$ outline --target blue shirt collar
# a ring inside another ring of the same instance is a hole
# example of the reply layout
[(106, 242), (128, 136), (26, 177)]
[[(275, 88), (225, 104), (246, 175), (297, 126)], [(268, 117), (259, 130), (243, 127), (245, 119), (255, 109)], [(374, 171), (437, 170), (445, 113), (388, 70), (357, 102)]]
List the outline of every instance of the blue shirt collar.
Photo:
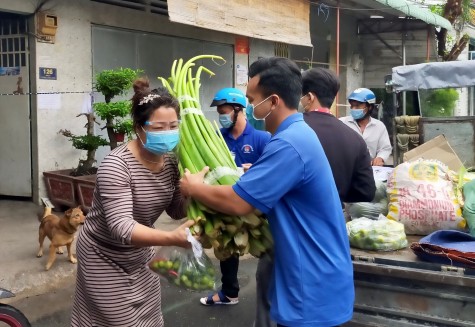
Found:
[(303, 114), (301, 113), (296, 113), (287, 117), (279, 126), (275, 133), (276, 134), (277, 134), (286, 129), (293, 123), (304, 120), (303, 118)]
[[(242, 136), (242, 135), (246, 135), (250, 133), (252, 128), (252, 127), (246, 119), (246, 124), (245, 128), (243, 132), (238, 138)], [(228, 137), (233, 139), (232, 132), (232, 128), (229, 128), (225, 130)]]

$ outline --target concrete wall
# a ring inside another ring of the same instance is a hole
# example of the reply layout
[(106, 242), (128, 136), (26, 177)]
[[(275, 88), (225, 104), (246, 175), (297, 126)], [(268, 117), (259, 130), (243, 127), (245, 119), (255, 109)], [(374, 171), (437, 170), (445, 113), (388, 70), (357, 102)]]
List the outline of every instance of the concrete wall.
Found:
[(2, 0), (0, 7), (1, 10), (7, 12), (23, 14), (30, 14), (34, 12), (35, 10), (35, 2), (33, 1), (29, 1), (7, 0)]
[[(474, 104), (469, 102), (475, 100), (471, 100), (470, 97), (472, 93), (470, 92), (469, 88), (462, 88), (458, 89), (459, 93), (459, 97), (454, 114), (456, 116), (466, 116), (471, 114), (470, 109)], [(457, 60), (467, 60), (469, 53), (469, 47), (468, 44), (459, 56)], [(468, 25), (463, 31), (463, 33), (467, 33), (470, 35), (474, 35), (473, 30), (475, 30)]]
[[(403, 46), (402, 37), (403, 33), (399, 32), (392, 32), (390, 33), (380, 33), (379, 35), (387, 44), (385, 44), (374, 35), (364, 35), (360, 36), (365, 63), (364, 68), (364, 87), (373, 88), (384, 88), (384, 76), (390, 74), (392, 67), (403, 65), (403, 61), (399, 56), (403, 57)], [(427, 29), (422, 29), (418, 30), (412, 30), (405, 33), (406, 65), (422, 63), (426, 62), (427, 54)], [(429, 44), (430, 61), (436, 61), (436, 46), (433, 38), (431, 38)], [(418, 28), (424, 28), (424, 24), (413, 25)], [(397, 53), (394, 52), (388, 45), (394, 49)]]
[(270, 57), (274, 56), (274, 42), (269, 41), (265, 40), (255, 39), (251, 39), (250, 42), (249, 65), (256, 61), (261, 57)]
[[(92, 67), (91, 24), (103, 25), (162, 34), (230, 44), (234, 44), (235, 39), (234, 35), (172, 23), (164, 16), (84, 0), (66, 1), (56, 0), (49, 3), (42, 9), (58, 17), (58, 25), (55, 44), (37, 42), (33, 37), (31, 41), (31, 56), (32, 92), (87, 92), (92, 90)], [(85, 116), (75, 117), (81, 113), (86, 93), (62, 93), (54, 96), (54, 100), (60, 103), (59, 108), (50, 108), (39, 109), (38, 104), (39, 97), (32, 96), (33, 158), (33, 198), (36, 202), (41, 196), (45, 196), (46, 192), (42, 177), (43, 171), (77, 167), (78, 159), (86, 154), (73, 148), (66, 138), (58, 134), (59, 129), (67, 129), (76, 134), (84, 134)], [(250, 45), (251, 51), (250, 55), (236, 55), (236, 63), (247, 65), (249, 60), (254, 61), (259, 56), (273, 55), (273, 42), (251, 40)], [(33, 1), (4, 0), (0, 5), (0, 10), (26, 14), (35, 10)], [(57, 80), (38, 79), (38, 67), (57, 67)], [(241, 89), (246, 90), (244, 85)]]
[[(307, 69), (311, 67), (326, 67), (336, 72), (337, 42), (337, 14), (336, 9), (312, 5), (311, 7), (310, 26), (313, 48), (292, 46), (291, 49), (291, 58), (297, 61), (302, 69)], [(359, 39), (357, 33), (357, 21), (355, 17), (346, 13), (345, 11), (340, 11), (340, 25), (339, 76), (341, 85), (337, 100), (338, 108), (338, 116), (346, 116), (346, 96), (354, 89), (361, 86), (363, 81), (363, 71), (364, 59), (361, 51)]]

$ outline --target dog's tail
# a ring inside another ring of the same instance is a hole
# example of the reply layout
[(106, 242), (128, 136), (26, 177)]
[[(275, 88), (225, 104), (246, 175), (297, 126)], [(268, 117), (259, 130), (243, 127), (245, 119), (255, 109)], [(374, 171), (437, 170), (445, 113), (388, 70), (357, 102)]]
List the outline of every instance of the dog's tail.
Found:
[(38, 219), (41, 223), (43, 219), (48, 216), (52, 214), (52, 208), (48, 207), (45, 207), (44, 209), (44, 213), (42, 214), (38, 214)]

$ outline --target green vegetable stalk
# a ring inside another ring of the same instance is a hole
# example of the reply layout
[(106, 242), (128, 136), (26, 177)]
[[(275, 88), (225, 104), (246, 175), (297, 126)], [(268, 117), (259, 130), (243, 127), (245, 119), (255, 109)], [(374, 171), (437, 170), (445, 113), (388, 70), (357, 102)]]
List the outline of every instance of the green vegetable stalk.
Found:
[[(185, 62), (181, 59), (173, 61), (170, 78), (157, 77), (171, 94), (179, 100), (181, 121), (180, 130), (180, 143), (178, 147), (178, 154), (180, 161), (180, 173), (186, 168), (192, 173), (200, 172), (207, 165), (210, 169), (210, 173), (215, 179), (210, 178), (211, 183), (219, 185), (234, 185), (239, 178), (236, 165), (216, 123), (215, 128), (204, 116), (199, 101), (200, 79), (203, 72), (213, 77), (214, 72), (201, 65), (193, 72), (197, 61), (207, 59), (225, 62), (223, 57), (212, 55), (199, 55)], [(230, 217), (217, 213), (193, 199), (190, 203), (187, 212), (188, 218), (195, 220), (194, 233), (199, 235), (204, 247), (213, 247), (216, 255), (219, 259), (224, 259), (236, 253), (240, 255), (248, 253), (259, 256), (272, 246), (272, 240), (267, 222), (261, 215), (252, 214), (241, 217)]]

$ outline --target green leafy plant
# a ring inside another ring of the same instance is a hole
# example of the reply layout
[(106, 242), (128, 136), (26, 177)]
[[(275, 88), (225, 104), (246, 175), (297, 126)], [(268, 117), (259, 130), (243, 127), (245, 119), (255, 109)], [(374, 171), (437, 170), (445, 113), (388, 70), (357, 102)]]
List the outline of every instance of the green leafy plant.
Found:
[(131, 87), (134, 80), (143, 71), (139, 70), (133, 70), (129, 68), (118, 68), (120, 69), (109, 70), (105, 70), (96, 75), (96, 81), (94, 85), (96, 90), (104, 95), (106, 103), (109, 103), (114, 96), (122, 95)]
[(104, 146), (109, 144), (106, 140), (99, 136), (95, 135), (84, 135), (78, 136), (73, 134), (68, 130), (60, 130), (61, 134), (69, 138), (72, 142), (73, 147), (78, 148), (76, 149), (84, 150), (88, 151), (97, 149), (100, 146)]
[(133, 128), (133, 123), (131, 119), (118, 119), (115, 121), (114, 128), (114, 132), (120, 134), (126, 134), (129, 140), (133, 138), (132, 136)]
[(85, 115), (87, 118), (87, 122), (86, 127), (87, 131), (86, 135), (81, 135), (79, 136), (74, 134), (70, 131), (66, 129), (62, 129), (58, 132), (66, 137), (71, 141), (73, 146), (77, 149), (87, 151), (87, 156), (85, 160), (80, 159), (77, 168), (72, 171), (71, 175), (75, 176), (79, 176), (91, 174), (95, 173), (97, 169), (94, 167), (95, 161), (95, 153), (97, 149), (101, 146), (109, 145), (109, 142), (103, 138), (94, 134), (94, 122), (95, 122), (93, 113), (86, 114), (82, 114), (77, 116)]
[(445, 89), (429, 90), (424, 97), (421, 97), (422, 107), (423, 111), (423, 115), (427, 117), (449, 117), (453, 116), (456, 103), (459, 98), (459, 94), (457, 90), (452, 88)]
[(107, 103), (103, 102), (93, 104), (95, 114), (99, 117), (104, 121), (116, 118), (117, 117), (125, 117), (130, 114), (131, 106), (131, 101), (127, 100), (123, 100), (125, 101), (120, 101)]
[[(104, 95), (105, 103), (96, 103), (93, 105), (95, 113), (99, 117), (106, 122), (105, 126), (106, 127), (111, 149), (116, 148), (118, 144), (117, 137), (117, 131), (123, 127), (116, 126), (117, 123), (121, 123), (123, 119), (129, 116), (131, 107), (131, 102), (126, 100), (121, 101), (111, 102), (115, 96), (123, 95), (132, 87), (133, 81), (144, 71), (140, 70), (133, 70), (129, 68), (118, 68), (120, 69), (105, 70), (96, 75), (94, 86), (96, 90)], [(131, 131), (127, 130), (126, 133), (131, 138)]]

